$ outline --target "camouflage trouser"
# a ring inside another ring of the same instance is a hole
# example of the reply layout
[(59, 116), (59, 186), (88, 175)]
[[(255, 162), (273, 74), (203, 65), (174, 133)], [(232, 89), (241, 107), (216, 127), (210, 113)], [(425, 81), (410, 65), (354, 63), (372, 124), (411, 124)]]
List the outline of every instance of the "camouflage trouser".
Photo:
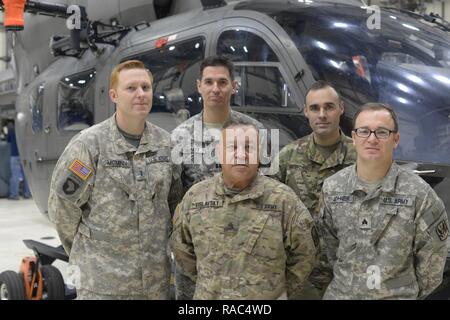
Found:
[(148, 297), (147, 297), (143, 295), (111, 295), (99, 294), (88, 290), (82, 289), (77, 289), (77, 300), (148, 300)]
[[(301, 290), (295, 293), (290, 299), (293, 300), (322, 300), (326, 290), (332, 279), (333, 274), (324, 250), (321, 250), (316, 265), (307, 280), (304, 284)], [(321, 244), (321, 245), (323, 249), (323, 244)]]
[(300, 292), (295, 294), (295, 296), (290, 298), (292, 300), (322, 300), (324, 294), (326, 290), (326, 287), (322, 287), (320, 288), (311, 283), (310, 279), (308, 279), (304, 284), (303, 288)]
[(195, 292), (195, 282), (193, 281), (188, 277), (182, 274), (179, 270), (177, 266), (175, 266), (175, 273), (174, 271), (175, 279), (175, 294), (176, 300), (192, 300)]

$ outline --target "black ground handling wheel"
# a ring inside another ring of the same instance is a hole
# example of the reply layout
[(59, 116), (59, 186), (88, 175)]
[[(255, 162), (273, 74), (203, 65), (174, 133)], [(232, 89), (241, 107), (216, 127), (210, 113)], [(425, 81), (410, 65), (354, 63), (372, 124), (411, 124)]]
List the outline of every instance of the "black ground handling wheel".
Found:
[(44, 284), (43, 295), (43, 300), (65, 300), (65, 287), (64, 280), (59, 270), (55, 267), (51, 265), (42, 265), (41, 270)]
[(5, 271), (0, 274), (0, 300), (25, 300), (25, 293), (24, 280), (22, 276), (13, 271)]

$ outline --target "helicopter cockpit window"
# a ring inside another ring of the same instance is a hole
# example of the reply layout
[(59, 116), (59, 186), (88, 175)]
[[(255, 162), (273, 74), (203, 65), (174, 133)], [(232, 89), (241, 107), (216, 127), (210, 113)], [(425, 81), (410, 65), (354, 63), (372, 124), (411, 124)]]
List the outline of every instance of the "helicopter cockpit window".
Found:
[[(157, 120), (160, 116), (162, 121), (172, 121), (166, 127), (174, 127), (185, 120), (201, 111), (202, 107), (201, 100), (197, 90), (196, 83), (200, 69), (200, 63), (204, 59), (205, 41), (204, 37), (197, 37), (191, 39), (178, 42), (171, 42), (161, 48), (156, 49), (140, 55), (131, 57), (131, 59), (137, 59), (143, 61), (145, 65), (153, 73), (153, 94), (152, 119)], [(174, 114), (172, 118), (167, 118), (167, 113)]]
[(448, 41), (448, 33), (430, 27), (402, 13), (397, 13), (381, 10), (380, 15), (380, 28), (369, 28), (367, 24), (369, 15), (362, 7), (335, 3), (315, 5), (287, 5), (259, 6), (252, 2), (243, 2), (235, 7), (244, 10), (251, 8), (267, 14), (282, 27), (298, 50), (314, 78), (331, 82), (340, 93), (345, 102), (347, 118), (351, 119), (362, 104), (377, 101), (391, 105), (397, 113), (402, 134), (402, 143), (395, 151), (394, 158), (404, 160), (413, 160), (425, 163), (448, 163), (450, 146), (449, 98), (450, 88), (450, 45)]
[(90, 70), (78, 74), (65, 76), (60, 80), (58, 90), (58, 130), (73, 130), (78, 131), (84, 129), (93, 125), (94, 88), (95, 70)]
[(217, 54), (226, 56), (234, 62), (235, 66), (235, 78), (238, 83), (238, 89), (231, 101), (231, 105), (240, 107), (249, 106), (274, 107), (295, 107), (293, 100), (286, 82), (284, 80), (280, 70), (281, 65), (278, 58), (275, 53), (267, 42), (256, 34), (237, 28), (236, 29), (224, 31), (219, 38), (217, 46)]
[(30, 96), (29, 104), (32, 115), (32, 129), (33, 133), (40, 133), (43, 128), (43, 98), (45, 83), (39, 83), (35, 88)]

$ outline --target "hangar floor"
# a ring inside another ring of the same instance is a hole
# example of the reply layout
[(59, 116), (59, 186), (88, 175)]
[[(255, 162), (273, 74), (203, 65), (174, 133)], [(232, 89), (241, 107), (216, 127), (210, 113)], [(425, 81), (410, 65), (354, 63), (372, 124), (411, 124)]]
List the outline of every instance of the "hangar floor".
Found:
[[(53, 246), (59, 246), (60, 244), (57, 234), (52, 225), (44, 215), (40, 213), (33, 200), (26, 200), (22, 199), (17, 201), (5, 199), (0, 199), (0, 272), (8, 270), (18, 271), (22, 257), (34, 256), (33, 251), (27, 248), (21, 240), (29, 239), (41, 242)], [(54, 264), (62, 273), (65, 278), (65, 268), (67, 264), (62, 261), (55, 261)]]

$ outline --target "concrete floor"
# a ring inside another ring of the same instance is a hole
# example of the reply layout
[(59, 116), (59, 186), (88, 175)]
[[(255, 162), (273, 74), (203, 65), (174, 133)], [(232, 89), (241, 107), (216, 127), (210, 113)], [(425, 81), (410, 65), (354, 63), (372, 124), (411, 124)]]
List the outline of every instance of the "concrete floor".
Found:
[[(0, 272), (7, 270), (18, 271), (20, 264), (22, 258), (26, 256), (34, 256), (33, 251), (29, 249), (23, 244), (22, 240), (29, 239), (41, 242), (53, 246), (59, 246), (60, 244), (57, 234), (52, 225), (44, 215), (40, 213), (33, 200), (26, 200), (22, 199), (17, 201), (2, 198), (0, 201)], [(55, 261), (53, 265), (60, 269), (65, 278), (65, 267), (67, 263), (60, 261)]]

